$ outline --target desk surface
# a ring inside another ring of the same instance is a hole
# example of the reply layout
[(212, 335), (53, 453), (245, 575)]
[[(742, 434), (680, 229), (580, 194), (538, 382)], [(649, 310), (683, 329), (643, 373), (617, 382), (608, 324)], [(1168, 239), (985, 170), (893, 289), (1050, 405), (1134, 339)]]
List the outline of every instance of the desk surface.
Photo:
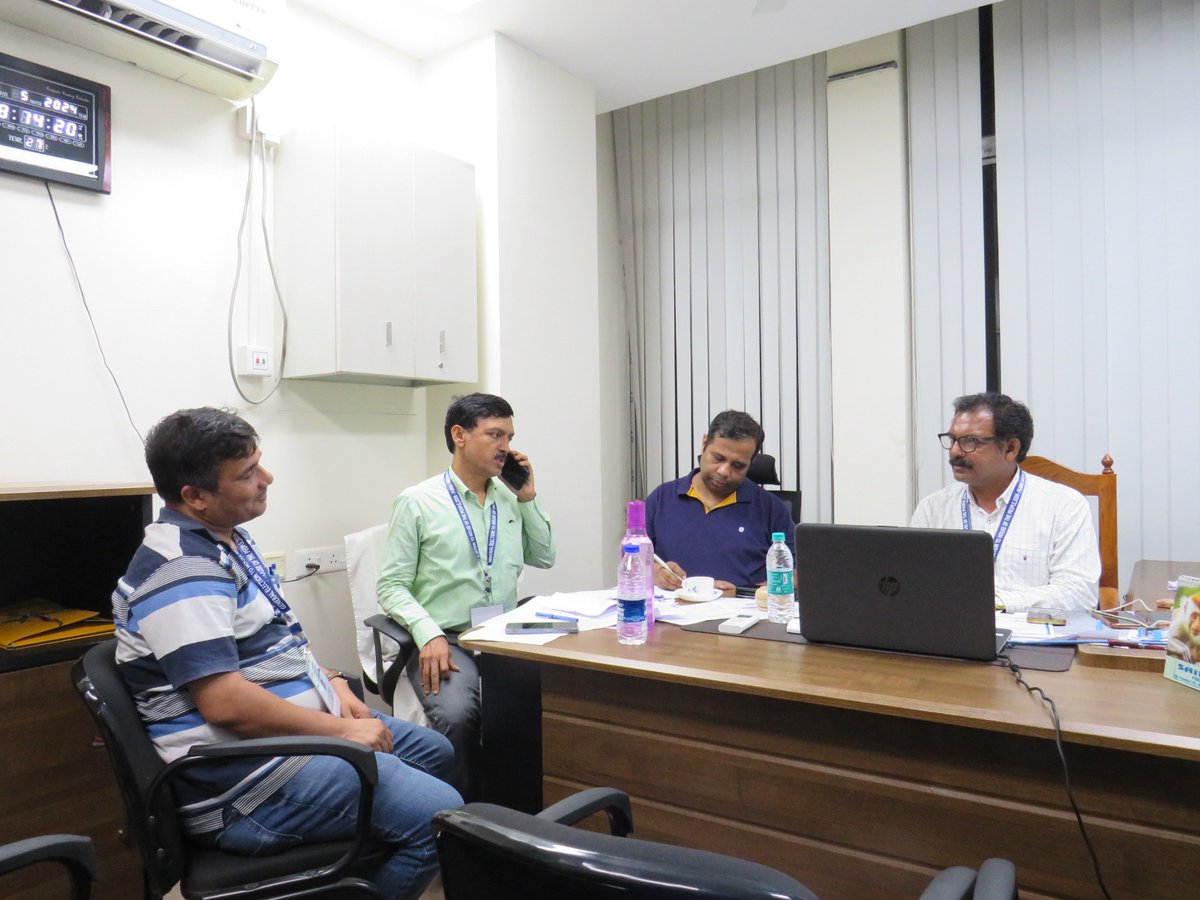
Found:
[[(1045, 705), (1016, 684), (1013, 675), (1003, 666), (825, 646), (802, 645), (682, 631), (672, 625), (658, 624), (644, 647), (619, 646), (611, 629), (568, 635), (544, 645), (462, 641), (463, 647), (545, 663), (637, 676), (651, 679), (978, 729), (1052, 739), (1053, 727)], [(1025, 672), (1026, 681), (1043, 689), (1057, 703), (1066, 741), (1200, 762), (1200, 693), (1164, 679), (1160, 674), (1084, 667), (1076, 663), (1067, 673)]]

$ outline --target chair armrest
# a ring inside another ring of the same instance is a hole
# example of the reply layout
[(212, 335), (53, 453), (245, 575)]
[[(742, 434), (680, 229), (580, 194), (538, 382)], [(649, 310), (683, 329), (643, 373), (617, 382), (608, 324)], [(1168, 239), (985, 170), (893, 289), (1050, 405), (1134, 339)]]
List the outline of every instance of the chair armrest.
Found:
[(1018, 894), (1016, 867), (1010, 860), (999, 858), (992, 858), (985, 861), (979, 868), (973, 896), (973, 900), (1017, 900)]
[[(374, 752), (365, 745), (347, 739), (300, 735), (230, 741), (192, 747), (186, 755), (170, 763), (158, 772), (150, 785), (147, 805), (151, 810), (157, 807), (159, 792), (165, 789), (174, 775), (184, 768), (210, 762), (252, 757), (332, 756), (343, 760), (353, 767), (360, 782), (359, 798), (353, 844), (337, 861), (323, 868), (326, 877), (335, 880), (351, 868), (369, 846), (374, 788), (378, 781), (378, 768)], [(153, 815), (149, 824), (154, 827)]]
[(955, 866), (946, 869), (939, 873), (930, 883), (921, 895), (919, 900), (971, 900), (972, 894), (977, 878), (976, 870), (963, 866)]
[(363, 779), (372, 785), (378, 784), (378, 769), (374, 751), (365, 745), (347, 739), (313, 736), (286, 736), (224, 742), (193, 747), (183, 759), (217, 758), (221, 759), (256, 756), (303, 756), (322, 755), (340, 758), (352, 765)]
[[(374, 679), (380, 697), (390, 704), (392, 700), (399, 678), (416, 646), (410, 632), (386, 614), (376, 614), (364, 620), (363, 624), (371, 628), (373, 632), (375, 659), (375, 668)], [(398, 644), (395, 660), (384, 671), (381, 635), (389, 637)]]
[(72, 883), (73, 897), (88, 897), (91, 882), (97, 879), (99, 874), (92, 842), (88, 836), (60, 835), (41, 836), (15, 842), (0, 847), (0, 874), (5, 874), (41, 862), (57, 862), (66, 867)]
[(610, 833), (616, 836), (625, 837), (632, 831), (632, 813), (628, 794), (620, 790), (609, 788), (593, 788), (576, 793), (544, 809), (536, 814), (536, 818), (547, 819), (559, 824), (572, 825), (597, 812), (605, 811), (609, 819)]

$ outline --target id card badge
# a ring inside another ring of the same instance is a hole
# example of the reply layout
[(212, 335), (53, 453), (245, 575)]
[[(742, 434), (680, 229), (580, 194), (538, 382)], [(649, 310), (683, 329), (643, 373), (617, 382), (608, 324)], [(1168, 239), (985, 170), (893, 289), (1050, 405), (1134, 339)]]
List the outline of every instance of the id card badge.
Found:
[(472, 629), (482, 624), (488, 620), (497, 616), (504, 612), (504, 608), (502, 604), (491, 604), (485, 606), (475, 607), (470, 610), (470, 621)]
[(330, 681), (322, 670), (313, 654), (305, 651), (304, 656), (308, 677), (316, 689), (324, 705), (333, 716), (341, 718), (341, 703), (334, 690)]

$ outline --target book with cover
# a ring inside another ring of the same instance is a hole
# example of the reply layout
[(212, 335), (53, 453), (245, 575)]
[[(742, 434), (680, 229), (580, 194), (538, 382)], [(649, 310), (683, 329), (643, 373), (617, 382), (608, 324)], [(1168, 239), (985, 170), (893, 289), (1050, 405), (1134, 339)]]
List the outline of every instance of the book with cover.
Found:
[(1189, 576), (1179, 576), (1168, 636), (1164, 677), (1200, 691), (1200, 578)]
[(0, 607), (0, 649), (13, 650), (91, 637), (112, 635), (114, 628), (113, 621), (92, 611), (67, 608), (49, 601), (36, 599)]

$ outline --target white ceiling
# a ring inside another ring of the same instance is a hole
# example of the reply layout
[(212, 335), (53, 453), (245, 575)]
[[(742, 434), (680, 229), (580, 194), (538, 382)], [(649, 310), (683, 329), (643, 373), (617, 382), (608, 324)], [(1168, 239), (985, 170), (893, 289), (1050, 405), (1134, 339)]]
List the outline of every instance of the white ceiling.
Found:
[(393, 46), (419, 61), (494, 31), (500, 33), (596, 87), (597, 112), (607, 111), (822, 51), (982, 5), (987, 0), (299, 0), (303, 3)]

